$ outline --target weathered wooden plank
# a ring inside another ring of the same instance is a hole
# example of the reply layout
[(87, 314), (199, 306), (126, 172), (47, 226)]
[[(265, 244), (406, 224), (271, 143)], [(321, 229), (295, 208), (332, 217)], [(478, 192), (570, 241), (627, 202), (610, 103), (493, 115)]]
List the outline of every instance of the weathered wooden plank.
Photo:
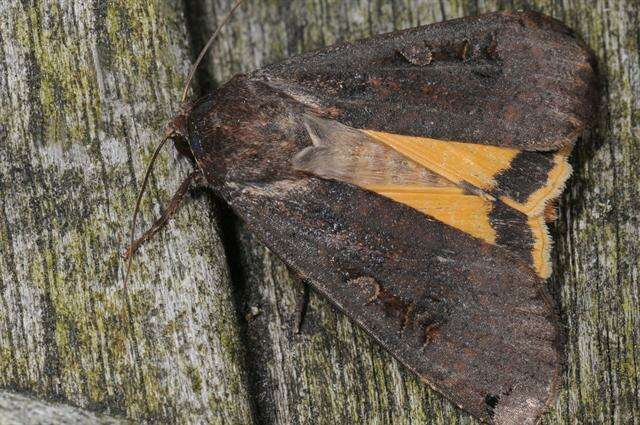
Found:
[[(189, 204), (176, 221), (137, 256), (128, 293), (123, 292), (123, 265), (120, 255), (126, 243), (132, 210), (143, 167), (162, 132), (163, 122), (173, 113), (191, 58), (181, 1), (112, 0), (90, 2), (39, 0), (28, 2), (0, 2), (0, 347), (0, 388), (28, 392), (40, 397), (66, 400), (75, 405), (140, 420), (168, 422), (251, 423), (252, 413), (247, 393), (243, 359), (225, 257), (206, 196)], [(143, 208), (142, 226), (148, 226), (189, 168), (170, 152), (158, 163)]]
[[(637, 262), (639, 257), (638, 218), (640, 115), (639, 23), (637, 1), (572, 0), (558, 1), (421, 1), (415, 0), (375, 1), (295, 0), (283, 2), (248, 2), (211, 52), (209, 62), (211, 74), (220, 83), (236, 72), (248, 71), (287, 56), (343, 40), (471, 14), (503, 9), (533, 8), (552, 15), (576, 29), (597, 54), (602, 72), (605, 110), (595, 129), (582, 139), (572, 159), (576, 172), (561, 203), (561, 219), (554, 229), (556, 271), (549, 284), (558, 301), (567, 330), (567, 368), (557, 404), (545, 418), (545, 423), (639, 423), (640, 415), (638, 330), (640, 323)], [(301, 336), (292, 334), (297, 299), (301, 293), (284, 266), (238, 223), (236, 231), (227, 237), (234, 254), (233, 276), (242, 293), (248, 318), (249, 358), (254, 367), (251, 373), (258, 417), (266, 423), (468, 423), (475, 422), (421, 384), (322, 299), (312, 296), (307, 322)], [(204, 11), (210, 27), (231, 4), (226, 0), (207, 0)]]
[(0, 391), (0, 422), (4, 425), (37, 425), (45, 423), (51, 425), (64, 425), (68, 424), (87, 425), (116, 425), (130, 423), (125, 420), (94, 413), (64, 404), (43, 402), (26, 396), (4, 391)]
[(604, 110), (595, 130), (583, 140), (572, 159), (577, 171), (570, 183), (562, 207), (562, 219), (556, 229), (557, 251), (557, 286), (560, 292), (569, 341), (567, 348), (567, 372), (559, 406), (550, 417), (557, 421), (575, 418), (580, 423), (640, 423), (640, 417), (640, 332), (640, 310), (638, 264), (640, 258), (639, 219), (640, 131), (640, 23), (638, 13), (640, 4), (636, 1), (563, 1), (556, 14), (583, 35), (598, 57), (602, 79)]

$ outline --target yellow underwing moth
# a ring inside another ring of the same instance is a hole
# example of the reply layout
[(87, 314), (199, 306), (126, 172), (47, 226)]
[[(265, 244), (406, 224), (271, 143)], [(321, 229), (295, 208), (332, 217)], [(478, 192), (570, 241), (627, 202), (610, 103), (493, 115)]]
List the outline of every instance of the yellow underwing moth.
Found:
[(534, 424), (554, 397), (559, 378), (561, 339), (554, 307), (545, 290), (544, 281), (551, 272), (549, 257), (551, 242), (545, 222), (553, 218), (552, 205), (572, 171), (567, 159), (574, 141), (594, 115), (598, 97), (593, 57), (571, 31), (556, 20), (533, 12), (488, 14), (430, 25), (334, 46), (276, 63), (247, 75), (237, 75), (213, 93), (185, 105), (170, 123), (167, 135), (192, 162), (196, 168), (169, 207), (174, 212), (192, 179), (197, 178), (222, 198), (260, 239), (294, 271), (337, 306), (427, 384), (476, 417), (493, 424)]

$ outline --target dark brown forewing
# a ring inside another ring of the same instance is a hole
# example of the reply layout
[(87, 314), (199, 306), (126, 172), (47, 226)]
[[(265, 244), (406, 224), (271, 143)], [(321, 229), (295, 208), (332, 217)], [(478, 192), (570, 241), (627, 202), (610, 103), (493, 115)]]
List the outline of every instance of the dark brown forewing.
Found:
[[(263, 81), (309, 106), (326, 110), (328, 116), (350, 126), (400, 134), (514, 147), (530, 150), (551, 150), (570, 145), (594, 114), (597, 96), (593, 57), (566, 27), (551, 18), (532, 12), (498, 13), (455, 20), (374, 37), (350, 44), (344, 44), (289, 59), (255, 72), (249, 78)], [(420, 51), (429, 57), (419, 60)]]
[(534, 423), (553, 396), (559, 365), (556, 321), (542, 283), (525, 264), (504, 254), (503, 250), (491, 246), (399, 204), (349, 185), (313, 178), (268, 183), (244, 184), (230, 183), (220, 192), (254, 233), (290, 266), (366, 330), (399, 360), (455, 403), (478, 417), (501, 424)]

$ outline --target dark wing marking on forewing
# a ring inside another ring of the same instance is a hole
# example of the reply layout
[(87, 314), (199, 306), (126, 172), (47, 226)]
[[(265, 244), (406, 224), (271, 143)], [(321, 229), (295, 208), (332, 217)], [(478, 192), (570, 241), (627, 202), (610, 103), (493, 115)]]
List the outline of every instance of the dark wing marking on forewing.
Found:
[[(511, 161), (509, 169), (504, 170), (495, 176), (496, 184), (496, 188), (492, 191), (498, 196), (507, 194), (514, 200), (520, 203), (525, 203), (531, 194), (545, 186), (549, 174), (553, 168), (555, 152), (544, 152), (522, 151)], [(523, 186), (527, 188), (527, 191), (522, 190)]]
[(559, 196), (572, 172), (572, 168), (568, 161), (568, 156), (570, 152), (570, 147), (554, 152), (543, 152), (521, 151), (511, 162), (510, 166), (495, 176), (495, 184), (490, 193), (520, 211), (530, 216), (538, 215), (543, 213), (547, 205)]

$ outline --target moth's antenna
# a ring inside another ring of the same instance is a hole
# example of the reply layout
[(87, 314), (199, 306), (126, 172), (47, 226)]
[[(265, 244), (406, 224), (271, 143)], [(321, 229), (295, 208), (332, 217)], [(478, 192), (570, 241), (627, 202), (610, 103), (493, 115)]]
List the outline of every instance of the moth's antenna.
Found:
[[(147, 187), (149, 178), (155, 162), (160, 152), (172, 135), (172, 133), (164, 138), (156, 148), (149, 164), (147, 167), (142, 185), (137, 198), (132, 220), (129, 249), (124, 254), (127, 261), (126, 272), (124, 282), (124, 289), (127, 290), (127, 285), (131, 269), (133, 254), (139, 244), (135, 244), (135, 231), (142, 198)], [(237, 0), (231, 9), (226, 15), (220, 25), (212, 35), (200, 53), (191, 69), (185, 84), (182, 96), (181, 103), (186, 102), (189, 88), (198, 67), (210, 47), (219, 34), (222, 29), (228, 22), (237, 8), (241, 5), (244, 0)], [(190, 182), (193, 178), (193, 173), (187, 180)], [(184, 192), (184, 187), (180, 189)], [(175, 200), (179, 202), (179, 197)], [(183, 192), (179, 191), (179, 195)], [(168, 215), (165, 219), (169, 219)]]
[(209, 39), (205, 46), (204, 46), (194, 64), (191, 69), (188, 77), (186, 81), (182, 96), (181, 103), (186, 102), (190, 85), (194, 77), (196, 71), (199, 65), (203, 59), (206, 53), (209, 49), (221, 31), (228, 22), (237, 8), (239, 7), (244, 0), (237, 0), (231, 9), (227, 14), (219, 26)]
[[(171, 135), (167, 135), (156, 148), (149, 164), (147, 167), (141, 188), (138, 194), (133, 215), (130, 236), (130, 246), (134, 245), (135, 230), (137, 222), (137, 218), (140, 208), (142, 198), (148, 184), (149, 178), (155, 162), (160, 152), (165, 145), (167, 141), (171, 139)], [(124, 289), (126, 290), (131, 268), (133, 255), (127, 255), (127, 264), (124, 282)]]

